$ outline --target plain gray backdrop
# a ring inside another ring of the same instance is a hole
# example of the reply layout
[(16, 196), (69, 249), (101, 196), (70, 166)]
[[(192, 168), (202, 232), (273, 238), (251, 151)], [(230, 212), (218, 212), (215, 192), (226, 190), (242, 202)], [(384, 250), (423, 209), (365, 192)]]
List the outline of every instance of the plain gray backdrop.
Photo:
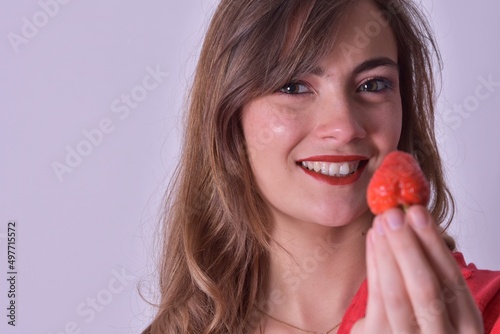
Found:
[[(5, 333), (55, 334), (66, 333), (138, 333), (150, 321), (151, 312), (137, 292), (139, 282), (148, 283), (154, 264), (154, 233), (163, 194), (178, 156), (183, 101), (191, 80), (204, 32), (215, 4), (215, 0), (179, 1), (106, 1), (31, 0), (18, 2), (3, 1), (0, 13), (0, 163), (0, 311), (0, 332)], [(467, 260), (482, 268), (500, 269), (500, 229), (496, 216), (499, 194), (500, 85), (499, 2), (491, 0), (466, 1), (426, 0), (421, 3), (426, 8), (442, 51), (445, 66), (439, 103), (438, 134), (448, 176), (456, 197), (458, 211), (451, 230)], [(16, 268), (17, 272), (17, 327), (7, 326), (6, 243), (7, 222), (17, 220)]]

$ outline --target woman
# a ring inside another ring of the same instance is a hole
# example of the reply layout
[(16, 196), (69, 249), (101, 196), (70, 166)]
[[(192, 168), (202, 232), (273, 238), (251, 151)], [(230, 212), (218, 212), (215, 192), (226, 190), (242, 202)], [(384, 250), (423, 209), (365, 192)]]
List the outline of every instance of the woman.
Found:
[[(205, 39), (191, 95), (183, 152), (165, 212), (165, 240), (160, 269), (161, 299), (156, 317), (144, 333), (453, 333), (480, 333), (499, 330), (500, 274), (466, 267), (460, 253), (453, 253), (454, 241), (444, 232), (453, 214), (453, 202), (444, 180), (434, 135), (434, 90), (432, 63), (436, 48), (424, 18), (411, 2), (403, 0), (221, 0)], [(413, 206), (406, 213), (394, 208), (374, 218), (367, 207), (365, 194), (368, 182), (386, 154), (397, 149), (414, 154), (431, 184), (432, 198), (428, 208)]]

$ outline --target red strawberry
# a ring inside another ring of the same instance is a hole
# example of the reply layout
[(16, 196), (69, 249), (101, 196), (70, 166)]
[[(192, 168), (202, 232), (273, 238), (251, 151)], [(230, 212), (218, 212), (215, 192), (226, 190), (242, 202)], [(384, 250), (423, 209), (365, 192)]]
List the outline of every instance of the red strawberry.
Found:
[(372, 177), (368, 186), (367, 193), (367, 199), (369, 207), (374, 214), (379, 214), (390, 208), (400, 206), (406, 207), (415, 204), (425, 205), (429, 202), (430, 190), (429, 184), (422, 171), (417, 161), (410, 154), (400, 151), (395, 151), (388, 154), (384, 159), (381, 164)]

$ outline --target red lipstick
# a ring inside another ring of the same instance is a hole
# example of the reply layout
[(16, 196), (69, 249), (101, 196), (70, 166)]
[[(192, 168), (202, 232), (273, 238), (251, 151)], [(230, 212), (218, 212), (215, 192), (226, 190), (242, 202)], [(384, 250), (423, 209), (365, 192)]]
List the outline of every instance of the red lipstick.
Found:
[[(336, 185), (336, 186), (352, 184), (358, 180), (362, 174), (368, 162), (367, 157), (361, 156), (315, 156), (303, 159), (302, 159), (297, 162), (301, 169), (307, 174), (319, 181), (324, 182), (330, 185)], [(340, 162), (359, 161), (360, 161), (358, 168), (355, 172), (346, 176), (339, 177), (326, 175), (310, 170), (302, 166), (302, 161), (317, 162), (333, 162), (337, 163)]]

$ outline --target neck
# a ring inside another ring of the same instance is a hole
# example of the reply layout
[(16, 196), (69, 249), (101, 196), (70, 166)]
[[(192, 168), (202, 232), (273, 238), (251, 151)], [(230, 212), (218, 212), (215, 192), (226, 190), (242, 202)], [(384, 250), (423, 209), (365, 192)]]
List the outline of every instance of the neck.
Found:
[[(274, 248), (270, 263), (270, 294), (264, 306), (267, 313), (276, 318), (299, 327), (313, 331), (326, 331), (342, 320), (342, 317), (366, 275), (365, 258), (365, 235), (371, 224), (371, 214), (368, 212), (346, 226), (338, 227), (328, 227), (315, 224), (291, 224), (277, 223), (273, 234)], [(268, 319), (265, 326), (282, 327), (279, 323), (272, 324)]]

